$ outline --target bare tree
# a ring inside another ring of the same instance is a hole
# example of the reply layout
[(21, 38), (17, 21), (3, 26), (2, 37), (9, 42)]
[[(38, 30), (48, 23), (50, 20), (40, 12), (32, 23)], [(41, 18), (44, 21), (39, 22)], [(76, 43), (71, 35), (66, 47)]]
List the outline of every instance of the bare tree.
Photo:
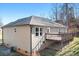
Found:
[[(67, 25), (68, 25), (68, 23), (69, 21), (74, 19), (75, 18), (74, 13), (74, 8), (71, 4), (67, 3), (64, 3), (61, 8), (60, 15), (59, 15), (61, 20), (63, 20), (64, 24)], [(62, 12), (61, 13), (61, 11), (62, 11)]]
[[(68, 25), (68, 22), (75, 18), (74, 13), (74, 6), (73, 8), (72, 4), (67, 3), (61, 4), (62, 5), (55, 3), (57, 4), (52, 4), (53, 7), (53, 5), (56, 6), (51, 8), (51, 10), (50, 15), (49, 15), (51, 19), (53, 19), (57, 22), (62, 22), (62, 24), (67, 25)], [(60, 7), (60, 11), (59, 9)]]
[[(56, 7), (51, 7), (50, 13), (49, 16), (50, 20), (51, 19), (57, 20), (58, 18), (58, 13), (57, 15), (58, 11), (57, 5), (59, 4), (56, 3), (54, 4), (55, 6)], [(53, 4), (52, 4), (50, 5), (53, 6)]]

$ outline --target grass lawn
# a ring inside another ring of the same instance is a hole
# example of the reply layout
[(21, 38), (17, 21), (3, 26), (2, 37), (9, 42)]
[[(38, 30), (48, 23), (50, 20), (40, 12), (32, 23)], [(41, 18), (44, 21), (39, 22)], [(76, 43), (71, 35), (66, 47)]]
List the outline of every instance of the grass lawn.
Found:
[(79, 37), (75, 37), (73, 41), (69, 43), (70, 44), (66, 46), (61, 50), (63, 51), (59, 51), (57, 55), (64, 56), (79, 56)]

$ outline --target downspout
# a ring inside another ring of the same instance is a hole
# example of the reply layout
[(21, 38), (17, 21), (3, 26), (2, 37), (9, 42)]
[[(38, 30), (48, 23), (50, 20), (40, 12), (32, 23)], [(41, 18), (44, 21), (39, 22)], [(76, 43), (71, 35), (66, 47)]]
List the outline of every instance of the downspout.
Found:
[(32, 28), (30, 24), (30, 56), (32, 56)]

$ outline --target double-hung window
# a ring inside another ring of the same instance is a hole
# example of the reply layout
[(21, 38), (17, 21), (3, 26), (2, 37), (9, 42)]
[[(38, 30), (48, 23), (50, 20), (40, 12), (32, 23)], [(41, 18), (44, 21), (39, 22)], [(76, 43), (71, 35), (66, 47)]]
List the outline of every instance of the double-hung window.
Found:
[(39, 36), (39, 28), (36, 28), (36, 36)]
[(42, 36), (42, 28), (38, 27), (37, 26), (35, 31), (36, 31), (35, 35), (38, 36)]
[(40, 36), (42, 36), (42, 28), (40, 28)]

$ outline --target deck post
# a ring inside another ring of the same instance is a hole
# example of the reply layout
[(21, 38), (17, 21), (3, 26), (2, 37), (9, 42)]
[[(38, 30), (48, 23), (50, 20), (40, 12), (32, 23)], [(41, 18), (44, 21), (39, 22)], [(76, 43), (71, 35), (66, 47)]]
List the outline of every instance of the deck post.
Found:
[(60, 47), (62, 51), (63, 44), (63, 40), (61, 40), (60, 45), (62, 47)]
[(45, 37), (45, 41), (46, 39), (46, 33), (44, 35)]

